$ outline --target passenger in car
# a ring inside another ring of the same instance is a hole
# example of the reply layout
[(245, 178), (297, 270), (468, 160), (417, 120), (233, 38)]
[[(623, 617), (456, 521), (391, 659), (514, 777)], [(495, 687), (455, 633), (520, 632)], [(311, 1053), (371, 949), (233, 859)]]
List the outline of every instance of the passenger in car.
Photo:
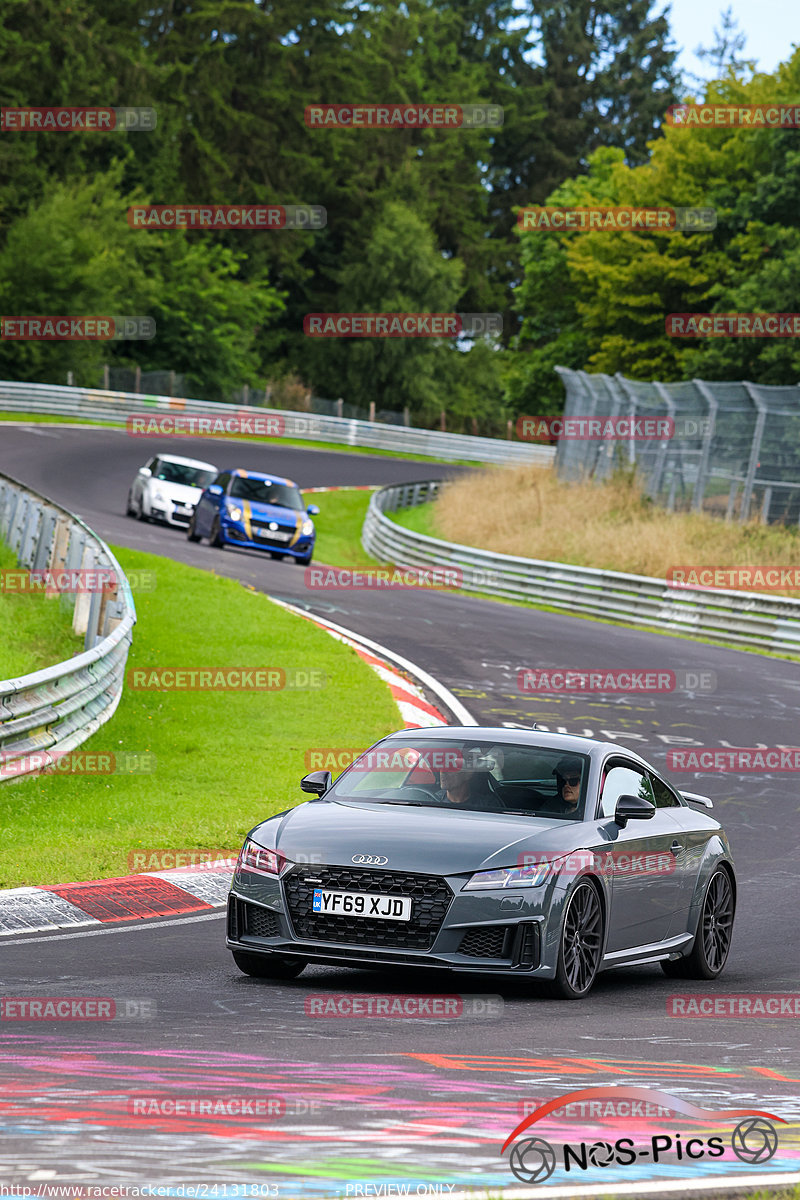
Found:
[(486, 811), (502, 811), (504, 807), (491, 789), (489, 782), (489, 770), (462, 769), (455, 771), (440, 771), (440, 779), (443, 800), (464, 808)]

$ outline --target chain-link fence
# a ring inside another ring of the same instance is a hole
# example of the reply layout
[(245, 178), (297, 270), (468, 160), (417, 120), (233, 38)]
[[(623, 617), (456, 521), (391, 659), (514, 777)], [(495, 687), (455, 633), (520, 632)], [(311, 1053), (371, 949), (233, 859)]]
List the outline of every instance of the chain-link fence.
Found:
[[(557, 367), (567, 391), (564, 418), (667, 418), (671, 423), (665, 436), (642, 439), (642, 429), (629, 424), (630, 435), (587, 439), (561, 435), (557, 446), (556, 469), (561, 478), (572, 481), (607, 478), (617, 467), (635, 467), (648, 495), (672, 511), (704, 511), (744, 522), (755, 516), (768, 523), (800, 523), (800, 386), (765, 386), (742, 382), (707, 382), (699, 380), (675, 383), (643, 382)], [(615, 432), (617, 427), (605, 426), (604, 433)]]

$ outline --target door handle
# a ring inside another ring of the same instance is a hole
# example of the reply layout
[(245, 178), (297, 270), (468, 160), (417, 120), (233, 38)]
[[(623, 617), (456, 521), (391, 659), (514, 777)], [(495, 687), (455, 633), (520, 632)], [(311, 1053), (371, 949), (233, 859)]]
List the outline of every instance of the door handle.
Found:
[(677, 856), (683, 848), (682, 844), (678, 840), (674, 840), (670, 846), (670, 850), (673, 855)]

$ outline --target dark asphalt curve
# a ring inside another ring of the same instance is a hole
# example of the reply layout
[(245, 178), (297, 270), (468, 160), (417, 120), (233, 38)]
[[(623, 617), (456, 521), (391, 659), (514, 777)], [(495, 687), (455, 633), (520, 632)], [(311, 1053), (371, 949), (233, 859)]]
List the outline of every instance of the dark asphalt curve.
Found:
[[(716, 985), (669, 982), (656, 966), (603, 974), (586, 1003), (561, 1003), (529, 995), (524, 984), (399, 972), (378, 974), (313, 967), (292, 983), (268, 985), (239, 975), (224, 948), (222, 917), (145, 922), (91, 933), (14, 938), (3, 946), (3, 995), (109, 996), (149, 1002), (148, 1016), (108, 1022), (3, 1023), (6, 1130), (0, 1141), (0, 1178), (21, 1183), (34, 1179), (111, 1183), (270, 1182), (283, 1194), (330, 1194), (354, 1181), (465, 1186), (508, 1186), (515, 1181), (499, 1148), (529, 1102), (579, 1088), (626, 1083), (674, 1092), (712, 1109), (758, 1107), (794, 1120), (791, 1131), (781, 1125), (779, 1152), (759, 1170), (797, 1170), (800, 1064), (796, 1019), (679, 1019), (665, 1015), (670, 994), (791, 992), (798, 990), (797, 863), (800, 835), (798, 786), (794, 775), (672, 775), (678, 785), (711, 795), (732, 839), (741, 891), (734, 944), (727, 971)], [(688, 746), (800, 745), (798, 666), (761, 656), (488, 601), (435, 593), (307, 590), (302, 568), (249, 553), (189, 545), (183, 533), (125, 519), (125, 494), (136, 469), (157, 448), (282, 473), (304, 487), (437, 478), (454, 469), (375, 456), (183, 439), (138, 443), (118, 431), (0, 425), (0, 468), (78, 512), (103, 538), (230, 575), (358, 631), (424, 667), (454, 691), (481, 724), (530, 725), (596, 735), (633, 747), (663, 767), (668, 750)], [(704, 675), (707, 690), (615, 698), (526, 695), (516, 686), (519, 668), (536, 667), (668, 669)], [(314, 997), (375, 993), (481, 993), (496, 998), (457, 1018), (314, 1017)], [(673, 1159), (555, 1174), (550, 1182), (578, 1185), (742, 1173), (743, 1185), (756, 1171), (727, 1153), (724, 1160), (691, 1165)], [(208, 1096), (283, 1098), (283, 1111), (272, 1119), (178, 1116), (132, 1108), (133, 1099)], [(632, 1136), (644, 1146), (652, 1135), (687, 1129), (686, 1118), (610, 1119), (584, 1114), (548, 1130), (558, 1143)]]

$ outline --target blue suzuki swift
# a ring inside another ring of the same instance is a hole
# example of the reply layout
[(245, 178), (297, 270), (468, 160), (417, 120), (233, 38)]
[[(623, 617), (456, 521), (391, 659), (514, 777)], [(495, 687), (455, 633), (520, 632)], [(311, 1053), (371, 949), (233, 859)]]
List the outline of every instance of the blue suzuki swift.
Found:
[(311, 517), (320, 511), (317, 505), (306, 508), (297, 485), (289, 479), (242, 469), (231, 469), (218, 474), (213, 484), (205, 488), (197, 504), (188, 529), (188, 540), (195, 543), (207, 536), (212, 546), (221, 548), (227, 545), (268, 551), (275, 559), (289, 555), (302, 565), (310, 564), (313, 555), (316, 533)]

